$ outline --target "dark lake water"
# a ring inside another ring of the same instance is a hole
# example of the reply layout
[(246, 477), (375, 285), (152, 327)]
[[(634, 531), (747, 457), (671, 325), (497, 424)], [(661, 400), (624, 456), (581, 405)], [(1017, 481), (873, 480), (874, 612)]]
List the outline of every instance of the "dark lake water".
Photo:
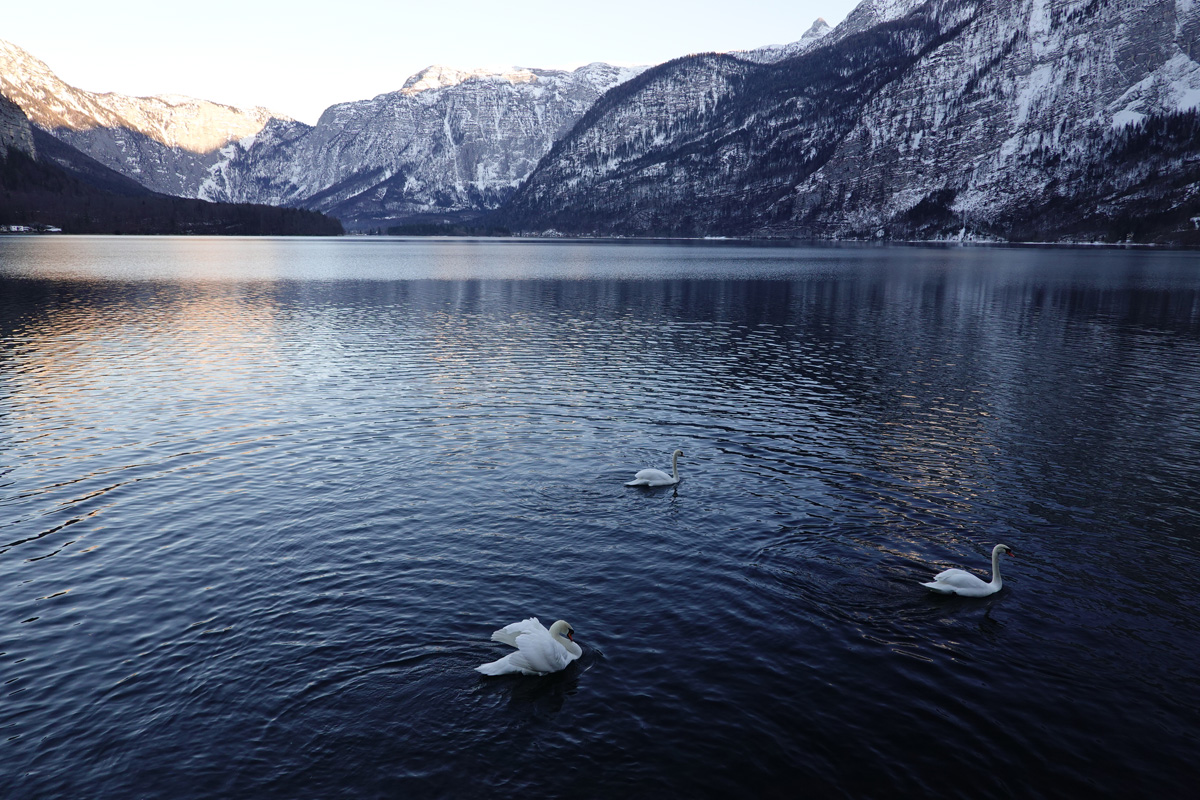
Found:
[[(1200, 777), (1200, 255), (1176, 252), (982, 248), (764, 247), (638, 243), (4, 237), (0, 252), (0, 798), (771, 797), (1190, 797)], [(571, 621), (585, 654), (564, 673), (485, 679), (472, 668), (505, 653), (490, 632), (531, 615)], [(986, 576), (994, 543), (1011, 545), (1002, 592), (983, 599), (934, 596), (918, 584), (950, 565)], [(683, 480), (674, 490), (624, 488), (636, 469), (668, 466), (678, 446)]]

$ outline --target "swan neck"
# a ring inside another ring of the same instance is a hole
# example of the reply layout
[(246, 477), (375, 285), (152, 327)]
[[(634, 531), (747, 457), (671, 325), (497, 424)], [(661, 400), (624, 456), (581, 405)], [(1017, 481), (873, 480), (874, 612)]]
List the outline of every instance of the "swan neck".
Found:
[(994, 549), (992, 555), (992, 576), (990, 584), (994, 586), (998, 589), (1002, 586), (1002, 579), (1000, 569), (1000, 557), (1001, 553), (999, 549)]
[(673, 453), (672, 458), (672, 477), (676, 480), (678, 480), (678, 471), (677, 469), (678, 453)]

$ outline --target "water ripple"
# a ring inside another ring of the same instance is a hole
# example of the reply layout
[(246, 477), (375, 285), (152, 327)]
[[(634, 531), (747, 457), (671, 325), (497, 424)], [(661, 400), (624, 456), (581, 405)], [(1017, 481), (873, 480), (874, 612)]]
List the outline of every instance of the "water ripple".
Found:
[[(0, 669), (3, 796), (241, 796), (886, 796), (975, 791), (980, 797), (1187, 794), (1200, 735), (1194, 662), (1200, 631), (1191, 611), (1199, 600), (1200, 299), (1192, 263), (1179, 254), (965, 249), (683, 247), (664, 244), (44, 239), (0, 239)], [(489, 633), (528, 614), (570, 619), (586, 654), (566, 672), (543, 678), (484, 679), (472, 669), (503, 650)], [(992, 544), (1012, 544), (1002, 593), (980, 600), (932, 596), (917, 584), (950, 565), (986, 574)], [(664, 467), (679, 446), (681, 484), (652, 492), (623, 486), (637, 468)]]

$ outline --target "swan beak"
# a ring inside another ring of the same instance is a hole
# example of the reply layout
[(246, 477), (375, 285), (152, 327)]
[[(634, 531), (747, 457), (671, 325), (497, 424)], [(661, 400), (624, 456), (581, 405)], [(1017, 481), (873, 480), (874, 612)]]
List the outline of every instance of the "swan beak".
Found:
[(1015, 556), (1015, 550), (1014, 552), (1011, 548), (1006, 551), (1007, 556)]
[(569, 630), (567, 633), (567, 638), (570, 639), (568, 640), (573, 642), (573, 630)]

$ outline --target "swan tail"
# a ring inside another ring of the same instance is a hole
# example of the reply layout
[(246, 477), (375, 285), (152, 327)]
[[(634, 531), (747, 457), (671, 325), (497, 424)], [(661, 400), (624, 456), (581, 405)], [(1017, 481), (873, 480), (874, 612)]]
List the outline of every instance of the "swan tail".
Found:
[(931, 582), (926, 582), (919, 584), (933, 591), (943, 594), (955, 594), (955, 589), (944, 584), (938, 583), (936, 580)]
[(525, 672), (524, 666), (514, 662), (513, 656), (519, 655), (519, 653), (511, 653), (501, 658), (475, 667), (476, 671), (489, 676), (495, 676), (516, 673)]
[(527, 659), (521, 658), (522, 654), (518, 652), (507, 655), (495, 661), (479, 665), (474, 669), (484, 675), (495, 676), (514, 674), (519, 674), (539, 676), (546, 673), (536, 669), (527, 663)]
[(475, 670), (485, 675), (496, 676), (506, 674), (515, 671), (507, 662), (507, 657), (491, 662), (485, 663), (475, 667)]
[(627, 487), (645, 486), (649, 486), (650, 482), (644, 478), (640, 480), (636, 480), (623, 484)]

